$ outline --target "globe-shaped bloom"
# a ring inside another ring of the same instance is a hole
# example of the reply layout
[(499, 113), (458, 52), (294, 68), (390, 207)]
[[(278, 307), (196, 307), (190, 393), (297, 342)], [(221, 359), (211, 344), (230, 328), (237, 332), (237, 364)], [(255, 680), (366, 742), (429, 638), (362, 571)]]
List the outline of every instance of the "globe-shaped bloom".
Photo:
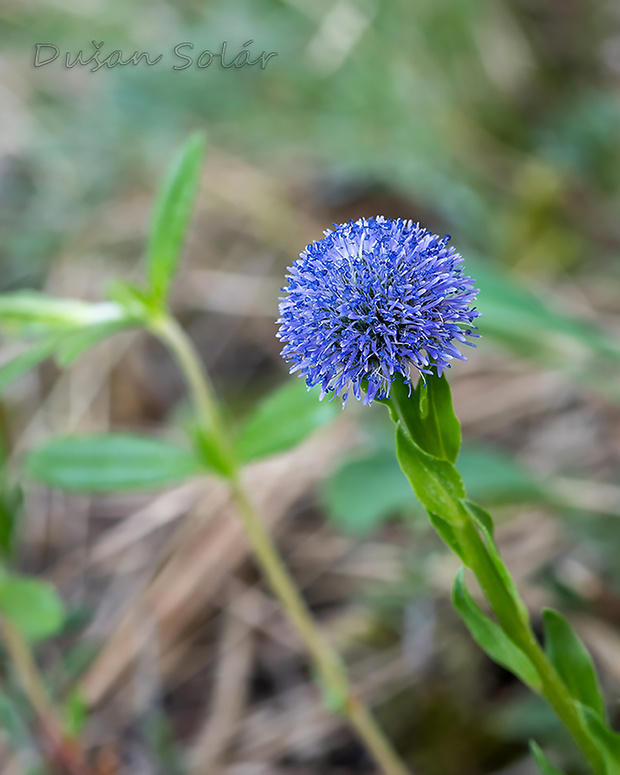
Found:
[(471, 306), (477, 293), (471, 278), (461, 271), (462, 256), (448, 245), (449, 236), (441, 238), (409, 221), (387, 219), (380, 217), (343, 223), (325, 232), (324, 238), (307, 246), (289, 270), (287, 296), (281, 298), (278, 336), (284, 344), (282, 356), (293, 365), (290, 371), (305, 377), (308, 388), (321, 385), (321, 399), (331, 391), (346, 403), (350, 387), (355, 397), (369, 404), (376, 398), (386, 398), (398, 372), (410, 386), (410, 365), (421, 374), (431, 374), (434, 368), (440, 377), (453, 358), (465, 359), (453, 342), (470, 344), (465, 336), (476, 336), (472, 322), (480, 313)]

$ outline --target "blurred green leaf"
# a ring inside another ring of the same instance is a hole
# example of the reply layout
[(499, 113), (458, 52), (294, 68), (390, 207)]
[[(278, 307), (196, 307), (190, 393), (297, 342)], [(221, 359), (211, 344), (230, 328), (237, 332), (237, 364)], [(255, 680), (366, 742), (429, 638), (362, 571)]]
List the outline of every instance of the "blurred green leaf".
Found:
[(56, 357), (60, 366), (64, 367), (69, 365), (87, 350), (94, 345), (115, 334), (125, 330), (133, 325), (138, 325), (134, 320), (126, 319), (93, 325), (86, 327), (75, 332), (66, 337), (59, 345)]
[(529, 741), (530, 749), (537, 763), (542, 775), (564, 775), (561, 771), (549, 762), (546, 756), (540, 748), (534, 741)]
[(231, 475), (231, 467), (230, 462), (222, 451), (220, 444), (214, 439), (212, 433), (201, 425), (194, 421), (187, 423), (187, 430), (193, 441), (196, 452), (205, 468), (217, 473), (228, 479)]
[(50, 486), (73, 491), (108, 492), (147, 488), (156, 488), (200, 474), (203, 469), (201, 462), (192, 452), (165, 441), (149, 437), (120, 434), (108, 435), (78, 436), (52, 440), (29, 454), (26, 464), (27, 469), (34, 478)]
[(79, 738), (85, 727), (88, 716), (88, 706), (85, 698), (80, 690), (73, 690), (66, 698), (63, 705), (63, 724), (65, 733), (71, 738), (75, 739)]
[(91, 346), (105, 338), (136, 323), (136, 319), (130, 317), (121, 306), (114, 302), (91, 304), (70, 299), (55, 299), (33, 292), (21, 292), (14, 294), (0, 296), (0, 321), (8, 327), (10, 333), (38, 338), (27, 350), (0, 367), (0, 391), (44, 360), (55, 353), (61, 366), (66, 366)]
[(124, 310), (115, 302), (90, 303), (68, 298), (54, 298), (35, 291), (20, 291), (10, 294), (0, 294), (0, 323), (17, 333), (40, 334), (56, 333), (92, 325), (116, 322), (125, 318)]
[(530, 290), (516, 278), (504, 276), (481, 261), (468, 260), (467, 268), (480, 288), (477, 306), (483, 314), (477, 322), (481, 334), (494, 339), (518, 353), (530, 359), (540, 360), (551, 366), (574, 372), (588, 366), (596, 355), (620, 363), (620, 346), (615, 338), (598, 329), (589, 322), (566, 313)]
[(546, 609), (543, 613), (543, 618), (546, 653), (574, 698), (590, 708), (604, 720), (606, 716), (605, 706), (595, 668), (591, 657), (584, 645), (574, 632), (566, 618), (554, 610)]
[(5, 447), (4, 439), (0, 439), (0, 556), (9, 559), (13, 556), (16, 544), (17, 530), (18, 524), (23, 511), (24, 501), (24, 495), (22, 487), (11, 480), (8, 451)]
[(468, 445), (462, 449), (457, 465), (466, 484), (468, 492), (473, 499), (493, 504), (538, 501), (547, 501), (550, 497), (542, 480), (534, 473), (499, 449), (482, 447), (477, 445)]
[(0, 392), (4, 391), (10, 384), (29, 371), (34, 368), (40, 363), (53, 354), (61, 340), (56, 336), (51, 338), (47, 338), (34, 344), (27, 350), (0, 367)]
[(107, 298), (123, 307), (128, 317), (134, 320), (139, 321), (144, 320), (148, 317), (152, 303), (152, 300), (147, 292), (133, 283), (123, 279), (115, 278), (108, 287), (106, 293)]
[(339, 468), (326, 482), (323, 489), (323, 499), (329, 517), (339, 529), (353, 535), (367, 535), (378, 527), (391, 516), (415, 509), (421, 510), (421, 506), (399, 466), (394, 451), (379, 450), (374, 456), (352, 461)]
[(90, 305), (83, 302), (54, 298), (39, 292), (26, 290), (0, 295), (0, 322), (11, 325), (39, 324), (45, 328), (72, 327), (81, 322), (88, 313)]
[(0, 576), (0, 612), (15, 625), (26, 638), (33, 641), (41, 640), (52, 636), (58, 633), (62, 627), (65, 619), (65, 609), (61, 599), (52, 587), (37, 579), (8, 574)]
[(540, 690), (540, 680), (536, 670), (528, 658), (512, 641), (504, 632), (499, 625), (486, 616), (474, 602), (466, 588), (464, 577), (464, 568), (460, 568), (453, 585), (452, 594), (453, 605), (465, 623), (473, 638), (488, 655), (496, 662), (512, 672), (523, 682), (535, 690)]
[(159, 192), (154, 211), (148, 251), (148, 263), (147, 272), (150, 289), (155, 299), (160, 302), (165, 300), (178, 263), (198, 188), (206, 141), (202, 134), (193, 134), (181, 149), (171, 167)]
[(4, 475), (0, 481), (0, 553), (6, 558), (12, 557), (15, 549), (15, 542), (18, 523), (23, 509), (24, 499), (23, 491), (20, 485), (12, 484)]
[[(323, 487), (323, 498), (329, 517), (339, 529), (352, 534), (363, 535), (370, 533), (392, 516), (411, 512), (422, 508), (401, 470), (393, 449), (381, 445), (367, 456), (347, 462), (330, 475)], [(545, 489), (534, 475), (499, 451), (468, 445), (462, 448), (458, 460), (458, 469), (471, 496), (485, 502), (498, 503), (511, 503), (525, 501), (543, 501), (548, 499)], [(468, 501), (481, 520), (487, 512), (479, 506)], [(375, 439), (379, 434), (377, 430), (371, 429)]]
[(313, 432), (332, 421), (340, 412), (341, 404), (337, 401), (319, 401), (316, 391), (309, 393), (303, 379), (293, 379), (279, 388), (262, 402), (240, 432), (235, 444), (238, 457), (245, 462), (283, 452), (297, 445)]
[(348, 696), (345, 690), (339, 687), (329, 686), (317, 675), (314, 682), (318, 684), (320, 690), (323, 707), (333, 714), (346, 717)]

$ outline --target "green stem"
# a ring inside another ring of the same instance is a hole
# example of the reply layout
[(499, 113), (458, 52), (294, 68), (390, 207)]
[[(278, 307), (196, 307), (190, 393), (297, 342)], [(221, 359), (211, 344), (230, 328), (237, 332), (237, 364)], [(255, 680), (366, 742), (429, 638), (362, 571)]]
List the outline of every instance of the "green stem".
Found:
[(224, 473), (230, 478), (234, 478), (238, 468), (233, 449), (220, 414), (215, 393), (207, 372), (203, 367), (194, 346), (176, 320), (163, 314), (151, 321), (150, 330), (173, 352), (186, 379), (198, 418), (202, 428), (210, 438), (218, 452)]
[(20, 683), (51, 749), (51, 753), (54, 763), (62, 767), (64, 771), (70, 775), (87, 775), (79, 751), (73, 742), (67, 740), (34, 659), (29, 645), (19, 630), (6, 618), (2, 618), (2, 630), (4, 643)]
[(150, 328), (173, 352), (187, 380), (201, 425), (209, 433), (225, 464), (234, 501), (244, 525), (247, 536), (260, 566), (281, 604), (300, 636), (317, 667), (323, 686), (364, 742), (385, 775), (409, 775), (408, 771), (361, 700), (353, 692), (343, 663), (315, 623), (304, 600), (285, 566), (269, 533), (264, 526), (242, 482), (240, 466), (236, 459), (230, 439), (224, 426), (210, 381), (190, 340), (174, 319), (162, 316), (151, 322)]
[[(460, 500), (452, 494), (452, 490), (446, 489), (442, 496), (452, 501), (454, 507), (450, 515), (437, 513), (449, 523), (460, 549), (460, 553), (465, 563), (475, 574), (504, 632), (527, 655), (537, 671), (541, 682), (541, 692), (560, 718), (598, 775), (605, 775), (605, 765), (602, 756), (565, 684), (539, 644), (532, 630), (527, 609), (510, 580), (508, 572), (484, 541), (470, 512)], [(395, 389), (391, 397), (383, 402), (388, 406), (392, 418), (396, 423), (400, 422), (413, 442), (417, 447), (418, 409), (410, 403), (406, 391)], [(430, 511), (434, 512), (436, 501), (424, 496), (429, 495), (422, 490), (417, 494)], [(439, 427), (439, 417), (434, 413), (438, 439), (444, 439)], [(443, 465), (450, 466), (449, 461), (444, 458)], [(424, 440), (420, 440), (419, 448), (424, 447)], [(453, 417), (451, 405), (448, 414)], [(425, 448), (425, 455), (431, 453)]]
[(537, 641), (528, 619), (519, 612), (526, 608), (518, 606), (494, 562), (487, 547), (469, 514), (462, 526), (458, 529), (459, 539), (468, 560), (467, 564), (476, 576), (502, 628), (530, 659), (537, 671), (542, 685), (541, 693), (547, 700), (572, 736), (597, 774), (605, 775), (605, 765), (599, 749), (591, 737), (563, 681)]
[(51, 720), (55, 717), (52, 705), (28, 644), (20, 632), (7, 618), (2, 618), (2, 627), (5, 644), (17, 676), (28, 699), (39, 720), (47, 725), (56, 723)]

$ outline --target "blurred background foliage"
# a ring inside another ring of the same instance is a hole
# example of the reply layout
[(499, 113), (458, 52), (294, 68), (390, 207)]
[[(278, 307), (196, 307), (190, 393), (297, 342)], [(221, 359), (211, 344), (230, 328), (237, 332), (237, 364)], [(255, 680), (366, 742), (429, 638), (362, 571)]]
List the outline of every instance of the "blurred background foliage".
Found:
[[(449, 233), (481, 289), (480, 347), (454, 370), (455, 402), (466, 433), (461, 465), (473, 497), (496, 509), (508, 559), (535, 610), (548, 601), (571, 613), (601, 666), (613, 713), (620, 679), (619, 475), (620, 248), (620, 10), (614, 2), (518, 0), (253, 0), (65, 4), (28, 0), (0, 7), (0, 291), (37, 287), (58, 295), (100, 299), (113, 278), (137, 273), (155, 189), (174, 151), (192, 130), (207, 130), (209, 151), (201, 195), (173, 302), (213, 373), (234, 424), (286, 377), (274, 335), (278, 293), (287, 264), (332, 222), (365, 215), (412, 218), (436, 232)], [(240, 558), (213, 582), (218, 597), (204, 601), (196, 590), (206, 581), (199, 571), (182, 584), (183, 532), (177, 516), (191, 510), (175, 499), (156, 528), (135, 518), (154, 498), (68, 496), (26, 485), (26, 506), (7, 480), (0, 503), (8, 518), (23, 509), (19, 561), (24, 570), (41, 574), (58, 584), (75, 614), (62, 637), (40, 652), (51, 683), (83, 724), (71, 687), (78, 683), (92, 712), (87, 744), (97, 773), (201, 773), (193, 758), (207, 743), (216, 754), (204, 773), (324, 773), (372, 772), (363, 753), (335, 721), (326, 725), (307, 686), (304, 663), (280, 622), (272, 634), (254, 623), (241, 674), (246, 688), (226, 735), (212, 731), (222, 692), (235, 694), (235, 680), (218, 693), (238, 590), (258, 590), (256, 575)], [(364, 677), (379, 676), (369, 690), (389, 731), (420, 775), (534, 772), (524, 743), (531, 734), (546, 737), (568, 771), (578, 772), (569, 747), (547, 712), (476, 651), (449, 608), (447, 591), (454, 568), (445, 558), (397, 469), (384, 411), (349, 406), (333, 431), (304, 461), (312, 473), (277, 510), (289, 516), (278, 529), (281, 544), (313, 607)], [(172, 436), (184, 422), (181, 381), (161, 349), (146, 338), (124, 335), (79, 361), (65, 377), (49, 362), (4, 394), (0, 418), (11, 463), (49, 433), (135, 427), (151, 430), (168, 417)], [(165, 558), (172, 570), (167, 583), (179, 585), (178, 610), (193, 594), (203, 606), (177, 620), (154, 617), (160, 652), (138, 658), (137, 698), (124, 699), (111, 664), (123, 663), (122, 602), (148, 593)], [(36, 732), (7, 669), (0, 711), (10, 744), (28, 773), (36, 766)], [(64, 67), (64, 55), (92, 54), (95, 40), (103, 52), (164, 54), (156, 66)], [(264, 66), (196, 68), (197, 55), (227, 42), (231, 58), (251, 39), (250, 53), (277, 52)], [(36, 69), (33, 62), (36, 43), (57, 45), (59, 59)], [(172, 49), (181, 42), (193, 42), (194, 65), (180, 72)], [(261, 590), (254, 617), (274, 618)], [(294, 727), (314, 730), (301, 740)]]

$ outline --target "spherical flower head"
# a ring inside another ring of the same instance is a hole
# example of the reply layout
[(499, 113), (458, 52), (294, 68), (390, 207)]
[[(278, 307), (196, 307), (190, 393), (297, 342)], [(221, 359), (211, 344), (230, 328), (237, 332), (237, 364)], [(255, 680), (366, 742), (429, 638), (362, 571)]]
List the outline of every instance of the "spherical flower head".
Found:
[(409, 221), (386, 219), (380, 216), (337, 225), (321, 240), (308, 245), (289, 269), (287, 295), (281, 298), (278, 336), (284, 344), (282, 356), (293, 365), (290, 371), (304, 376), (309, 389), (318, 383), (321, 387), (321, 398), (332, 392), (346, 401), (351, 387), (355, 397), (370, 405), (375, 398), (387, 398), (396, 374), (401, 374), (407, 384), (411, 385), (410, 365), (423, 375), (436, 370), (439, 377), (454, 357), (466, 361), (453, 342), (469, 344), (465, 336), (476, 336), (472, 322), (480, 313), (471, 306), (477, 295), (472, 279), (461, 272), (462, 256), (448, 245), (449, 235), (442, 238)]

